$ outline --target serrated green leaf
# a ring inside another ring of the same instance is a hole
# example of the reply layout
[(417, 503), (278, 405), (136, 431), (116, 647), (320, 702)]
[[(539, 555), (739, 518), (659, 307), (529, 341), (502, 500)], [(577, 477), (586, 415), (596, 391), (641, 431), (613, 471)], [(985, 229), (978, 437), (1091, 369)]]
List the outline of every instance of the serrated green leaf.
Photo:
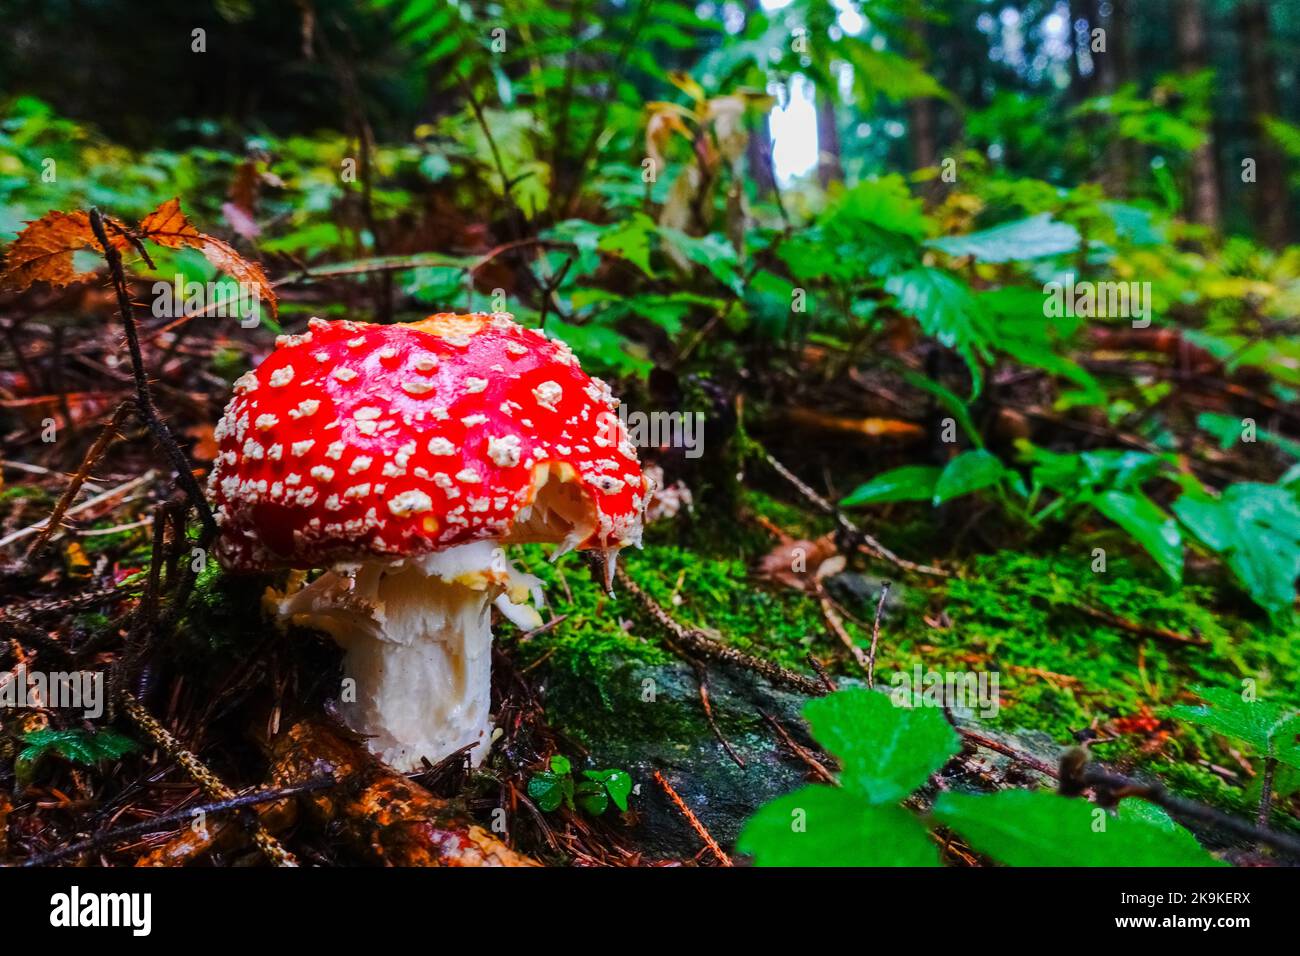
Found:
[(896, 706), (889, 695), (858, 687), (809, 701), (802, 710), (817, 741), (841, 760), (841, 785), (847, 790), (861, 793), (870, 803), (885, 804), (900, 801), (923, 783), (958, 751), (959, 740), (939, 709)]
[(942, 793), (932, 810), (936, 819), (957, 832), (977, 850), (1007, 865), (1053, 867), (1147, 867), (1162, 866), (1199, 867), (1224, 865), (1209, 855), (1188, 831), (1167, 820), (1124, 804), (1115, 816), (1089, 802), (1042, 791), (1008, 790), (996, 793), (976, 795)]
[(650, 264), (651, 240), (655, 230), (655, 223), (643, 213), (638, 212), (623, 222), (619, 223), (605, 231), (598, 240), (597, 247), (600, 251), (622, 258), (636, 266), (647, 276), (653, 278), (654, 274)]
[(1290, 762), (1295, 734), (1300, 731), (1300, 716), (1293, 707), (1258, 699), (1248, 700), (1239, 692), (1217, 687), (1195, 687), (1195, 693), (1206, 701), (1205, 705), (1178, 705), (1170, 709), (1173, 716), (1192, 722), (1211, 731), (1246, 743), (1260, 756), (1285, 758)]
[(868, 804), (859, 793), (811, 784), (763, 806), (745, 825), (735, 845), (738, 851), (753, 857), (757, 866), (912, 866), (931, 867), (939, 865), (938, 847), (914, 815), (898, 806)]
[(960, 354), (969, 368), (972, 379), (972, 397), (980, 392), (983, 379), (982, 363), (991, 360), (989, 345), (991, 335), (987, 318), (979, 301), (961, 279), (940, 269), (921, 266), (890, 277), (885, 284), (885, 289), (896, 297), (898, 310), (916, 319), (923, 332)]
[(1255, 601), (1271, 613), (1278, 614), (1291, 608), (1294, 604), (1296, 579), (1300, 576), (1300, 505), (1294, 492), (1284, 487), (1254, 483), (1237, 483), (1226, 488), (1219, 499), (1199, 498), (1183, 495), (1172, 506), (1177, 517), (1206, 547), (1220, 555)]

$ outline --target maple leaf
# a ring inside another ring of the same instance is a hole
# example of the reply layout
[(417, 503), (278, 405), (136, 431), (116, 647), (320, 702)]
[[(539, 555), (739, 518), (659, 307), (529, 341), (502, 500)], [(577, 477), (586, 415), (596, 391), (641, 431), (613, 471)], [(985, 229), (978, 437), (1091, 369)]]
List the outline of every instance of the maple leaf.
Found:
[(197, 250), (217, 269), (242, 283), (247, 283), (255, 287), (259, 301), (268, 302), (273, 316), (277, 313), (277, 301), (271, 285), (260, 266), (243, 258), (226, 242), (198, 231), (181, 211), (179, 199), (173, 198), (164, 202), (140, 222), (139, 231), (144, 238), (168, 248), (192, 248)]
[[(39, 219), (28, 223), (9, 248), (0, 277), (0, 287), (23, 291), (39, 280), (57, 288), (92, 278), (95, 272), (78, 272), (74, 266), (74, 252), (84, 249), (101, 250), (90, 226), (88, 214), (82, 211), (71, 212), (51, 211)], [(110, 244), (120, 249), (129, 245), (126, 237), (119, 230), (108, 230)]]

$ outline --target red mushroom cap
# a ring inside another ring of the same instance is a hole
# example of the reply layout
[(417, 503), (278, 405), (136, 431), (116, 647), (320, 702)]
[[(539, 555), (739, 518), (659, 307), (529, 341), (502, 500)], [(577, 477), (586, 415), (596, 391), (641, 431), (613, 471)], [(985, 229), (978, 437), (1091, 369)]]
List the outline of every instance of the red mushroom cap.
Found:
[(636, 453), (614, 411), (618, 404), (604, 383), (585, 374), (567, 345), (520, 326), (507, 313), (456, 315), (445, 312), (416, 323), (393, 325), (311, 320), (307, 333), (279, 337), (275, 352), (235, 383), (235, 394), (214, 434), (220, 451), (209, 482), (222, 531), (217, 553), (225, 566), (248, 571), (267, 567), (317, 567), (340, 561), (421, 555), (475, 539), (507, 539), (549, 478), (571, 483), (579, 492), (592, 531), (578, 547), (614, 548), (639, 542), (646, 487)]

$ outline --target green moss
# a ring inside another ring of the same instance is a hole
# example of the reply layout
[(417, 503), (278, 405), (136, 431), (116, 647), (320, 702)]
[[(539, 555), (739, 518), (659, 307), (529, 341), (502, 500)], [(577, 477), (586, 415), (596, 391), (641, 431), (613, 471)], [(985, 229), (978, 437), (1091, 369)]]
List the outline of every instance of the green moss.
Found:
[[(1113, 717), (1137, 713), (1145, 706), (1155, 711), (1182, 698), (1193, 683), (1238, 688), (1243, 678), (1254, 679), (1262, 695), (1300, 705), (1300, 665), (1295, 631), (1287, 626), (1225, 618), (1213, 611), (1213, 591), (1193, 585), (1173, 589), (1156, 573), (1139, 564), (1112, 560), (1107, 574), (1094, 574), (1085, 561), (1066, 553), (1038, 557), (1011, 551), (972, 558), (960, 576), (930, 595), (934, 604), (947, 613), (951, 626), (931, 629), (914, 612), (888, 634), (881, 658), (882, 666), (910, 667), (917, 662), (936, 669), (997, 669), (1004, 703), (994, 722), (1003, 728), (1040, 728), (1065, 743), (1073, 732)], [(1163, 627), (1208, 641), (1202, 648), (1127, 633), (1072, 609), (1080, 601), (1134, 621)], [(1199, 746), (1217, 749), (1192, 727), (1177, 730)]]
[[(815, 600), (789, 589), (758, 587), (751, 578), (746, 561), (736, 557), (714, 557), (674, 547), (651, 545), (640, 551), (626, 552), (619, 559), (641, 587), (683, 625), (699, 628), (737, 648), (798, 669), (806, 669), (805, 655), (816, 642), (824, 639), (825, 626)], [(576, 673), (599, 677), (609, 661), (627, 658), (652, 663), (670, 659), (659, 628), (629, 594), (618, 593), (612, 598), (605, 594), (582, 559), (563, 559), (558, 566), (547, 564), (540, 549), (529, 549), (520, 566), (542, 578), (548, 601), (556, 613), (569, 615), (561, 626), (515, 646), (525, 665), (545, 654), (556, 664)], [(567, 582), (569, 597), (560, 578)]]
[(51, 507), (54, 503), (54, 498), (45, 490), (35, 486), (19, 484), (10, 486), (0, 491), (0, 510), (7, 511), (13, 506), (20, 502), (26, 502), (29, 507)]

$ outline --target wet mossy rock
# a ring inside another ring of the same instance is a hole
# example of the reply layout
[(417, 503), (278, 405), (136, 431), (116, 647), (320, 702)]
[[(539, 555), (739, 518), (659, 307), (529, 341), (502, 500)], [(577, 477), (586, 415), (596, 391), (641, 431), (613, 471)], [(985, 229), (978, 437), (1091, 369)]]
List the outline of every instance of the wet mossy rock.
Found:
[(542, 682), (548, 719), (566, 735), (590, 750), (598, 764), (627, 770), (638, 787), (631, 804), (638, 814), (637, 839), (650, 859), (684, 859), (699, 851), (702, 843), (652, 778), (658, 769), (725, 848), (730, 848), (747, 818), (764, 803), (799, 787), (807, 769), (786, 755), (758, 712), (758, 707), (787, 726), (797, 738), (804, 736), (799, 712), (806, 698), (770, 687), (747, 676), (711, 669), (709, 679), (710, 698), (718, 728), (747, 766), (740, 768), (727, 754), (705, 720), (694, 671), (683, 663), (653, 665), (627, 660), (612, 661), (599, 685), (568, 670), (552, 670)]

